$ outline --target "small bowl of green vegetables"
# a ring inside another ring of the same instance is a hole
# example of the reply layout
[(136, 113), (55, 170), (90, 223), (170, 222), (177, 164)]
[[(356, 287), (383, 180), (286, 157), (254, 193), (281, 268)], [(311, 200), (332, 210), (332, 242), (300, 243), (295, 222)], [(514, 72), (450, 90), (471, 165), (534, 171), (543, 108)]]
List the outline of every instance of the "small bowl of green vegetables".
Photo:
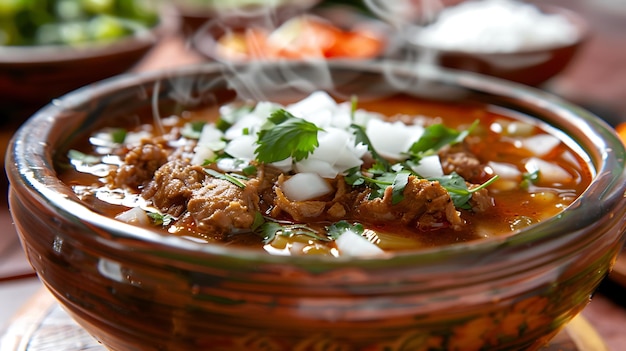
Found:
[(2, 119), (19, 117), (23, 118), (33, 111), (50, 102), (55, 98), (84, 85), (124, 72), (139, 62), (154, 46), (164, 34), (176, 27), (175, 19), (149, 1), (133, 0), (50, 0), (44, 1), (17, 0), (0, 4), (0, 106), (3, 106)]

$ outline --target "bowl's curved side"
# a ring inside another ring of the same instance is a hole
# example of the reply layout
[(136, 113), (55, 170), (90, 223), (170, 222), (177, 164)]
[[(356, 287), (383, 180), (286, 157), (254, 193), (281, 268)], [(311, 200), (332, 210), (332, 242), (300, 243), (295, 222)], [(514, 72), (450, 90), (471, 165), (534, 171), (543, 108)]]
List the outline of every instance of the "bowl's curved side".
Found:
[[(469, 349), (476, 345), (515, 349), (537, 349), (588, 303), (590, 295), (609, 270), (623, 243), (626, 226), (624, 192), (626, 181), (624, 146), (606, 124), (556, 98), (520, 86), (472, 75), (442, 71), (432, 68), (371, 63), (335, 62), (322, 83), (311, 79), (320, 75), (320, 67), (266, 65), (255, 71), (244, 65), (235, 75), (230, 67), (215, 64), (113, 79), (82, 89), (41, 110), (16, 133), (7, 160), (7, 171), (11, 182), (10, 209), (29, 259), (43, 282), (80, 323), (112, 350), (194, 349), (210, 346), (219, 350), (250, 350), (262, 344), (279, 351), (325, 345), (348, 350), (403, 350), (430, 347)], [(410, 94), (455, 100), (472, 97), (543, 119), (548, 128), (561, 129), (567, 142), (580, 149), (597, 175), (590, 189), (561, 216), (539, 225), (522, 235), (421, 253), (366, 260), (287, 259), (250, 251), (190, 243), (175, 237), (164, 238), (92, 213), (75, 198), (69, 188), (57, 179), (53, 163), (70, 136), (105, 118), (151, 105), (154, 96), (165, 102), (183, 94), (189, 100), (216, 103), (236, 92), (247, 99), (304, 94), (315, 88), (325, 88), (346, 99), (356, 92), (365, 99), (393, 93), (383, 81), (393, 81), (395, 88)], [(264, 82), (266, 90), (244, 84), (251, 81)], [(304, 80), (294, 84), (294, 73)]]

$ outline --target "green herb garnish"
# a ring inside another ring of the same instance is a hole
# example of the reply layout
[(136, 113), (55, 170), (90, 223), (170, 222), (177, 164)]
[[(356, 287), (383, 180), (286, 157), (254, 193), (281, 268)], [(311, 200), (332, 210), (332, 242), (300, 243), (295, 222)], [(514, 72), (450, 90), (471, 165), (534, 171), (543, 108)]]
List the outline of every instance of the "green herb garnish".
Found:
[(312, 123), (300, 118), (296, 117), (284, 109), (280, 109), (272, 113), (268, 119), (270, 125), (262, 129), (258, 134), (257, 147), (255, 151), (258, 161), (265, 163), (270, 163), (280, 161), (292, 157), (295, 161), (299, 161), (308, 157), (319, 145), (317, 136), (318, 132), (323, 130)]
[(479, 121), (476, 119), (468, 129), (461, 131), (447, 127), (442, 124), (436, 124), (426, 127), (422, 136), (409, 148), (409, 153), (413, 159), (418, 161), (420, 159), (424, 156), (436, 153), (438, 151), (445, 146), (455, 144), (460, 142), (478, 125)]
[(451, 174), (440, 177), (427, 178), (432, 181), (438, 181), (449, 193), (455, 207), (465, 209), (471, 209), (471, 207), (468, 203), (473, 193), (485, 188), (494, 182), (499, 177), (496, 175), (484, 183), (474, 188), (470, 189), (467, 186), (465, 179), (453, 171)]
[(116, 128), (111, 130), (111, 137), (113, 142), (118, 144), (122, 144), (126, 140), (127, 130), (123, 128)]
[(204, 169), (206, 173), (218, 179), (228, 181), (237, 186), (241, 188), (245, 188), (245, 184), (240, 181), (239, 179), (247, 180), (247, 178), (243, 176), (235, 174), (228, 174), (220, 173), (212, 169), (205, 168), (207, 169)]
[(263, 238), (263, 243), (266, 244), (271, 243), (275, 238), (278, 235), (289, 237), (297, 235), (303, 235), (319, 241), (331, 241), (330, 237), (320, 233), (305, 224), (287, 224), (281, 223), (271, 218), (264, 217), (257, 211), (252, 225), (251, 230), (258, 235)]
[(100, 162), (101, 158), (97, 156), (91, 155), (89, 155), (74, 149), (70, 149), (67, 154), (68, 159), (69, 158), (70, 162), (80, 162), (84, 164), (95, 164)]
[(174, 217), (168, 214), (163, 214), (155, 212), (151, 212), (147, 213), (148, 217), (152, 219), (153, 223), (153, 224), (158, 225), (167, 226), (171, 224), (174, 219)]
[(522, 180), (519, 186), (523, 189), (527, 189), (532, 185), (537, 183), (539, 179), (540, 175), (540, 171), (538, 169), (531, 172), (526, 172), (522, 174)]
[(347, 231), (351, 231), (355, 233), (360, 235), (364, 233), (364, 229), (363, 225), (359, 223), (351, 224), (344, 220), (340, 221), (332, 224), (326, 227), (327, 234), (331, 239), (335, 240)]

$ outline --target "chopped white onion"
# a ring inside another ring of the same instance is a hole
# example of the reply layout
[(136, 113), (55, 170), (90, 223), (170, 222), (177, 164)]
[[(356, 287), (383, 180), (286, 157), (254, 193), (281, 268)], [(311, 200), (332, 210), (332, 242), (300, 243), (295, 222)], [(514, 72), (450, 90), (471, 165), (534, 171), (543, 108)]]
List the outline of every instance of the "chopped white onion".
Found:
[(117, 215), (115, 218), (119, 220), (130, 224), (141, 225), (150, 225), (150, 220), (148, 216), (144, 210), (140, 207), (134, 207)]
[(257, 137), (252, 135), (242, 135), (230, 141), (225, 148), (224, 151), (230, 155), (236, 158), (248, 160), (251, 160), (255, 158), (255, 152), (254, 152), (257, 147), (256, 143)]
[(211, 160), (216, 157), (214, 156), (216, 155), (214, 151), (209, 147), (205, 145), (197, 145), (194, 149), (194, 153), (192, 158), (191, 160), (191, 164), (196, 165), (202, 165), (204, 164), (206, 160)]
[(421, 125), (412, 125), (408, 126), (400, 121), (392, 122), (388, 122), (378, 119), (370, 119), (366, 128), (366, 132), (375, 150), (382, 156), (397, 160), (406, 159), (405, 154), (413, 143), (418, 140), (423, 133), (424, 129)]
[(532, 136), (521, 140), (522, 147), (530, 151), (534, 156), (541, 157), (546, 155), (549, 153), (556, 147), (560, 144), (560, 140), (556, 137), (552, 135), (546, 134), (540, 134), (538, 135)]
[(362, 236), (352, 231), (348, 230), (343, 233), (335, 241), (336, 244), (341, 256), (372, 256), (384, 254), (384, 251), (379, 247)]
[(284, 193), (287, 198), (293, 201), (305, 201), (314, 199), (327, 194), (333, 190), (327, 182), (322, 177), (315, 173), (297, 173), (285, 181), (281, 186)]
[(432, 155), (421, 158), (419, 164), (411, 167), (414, 172), (421, 176), (425, 178), (434, 177), (439, 177), (444, 175), (440, 159), (438, 155)]
[[(321, 112), (323, 113), (334, 112), (337, 107), (336, 101), (327, 93), (323, 91), (315, 91), (307, 97), (295, 103), (286, 106), (286, 110), (297, 117), (303, 118), (309, 120), (309, 118)], [(317, 125), (323, 127), (326, 125)]]
[(328, 162), (323, 160), (312, 158), (308, 158), (302, 160), (295, 164), (295, 170), (300, 173), (314, 173), (324, 178), (332, 179), (336, 177), (340, 172)]
[(212, 145), (218, 144), (222, 142), (223, 134), (220, 130), (215, 127), (215, 125), (206, 123), (203, 127), (198, 141), (198, 145), (214, 146)]
[(493, 170), (494, 174), (499, 175), (500, 179), (515, 180), (519, 180), (522, 174), (522, 172), (514, 165), (508, 163), (488, 161), (487, 166)]
[(539, 172), (539, 178), (538, 180), (539, 184), (545, 184), (564, 183), (568, 182), (572, 180), (572, 175), (564, 169), (557, 165), (541, 159), (536, 157), (532, 157), (526, 161), (525, 166), (526, 170), (530, 173), (537, 171)]

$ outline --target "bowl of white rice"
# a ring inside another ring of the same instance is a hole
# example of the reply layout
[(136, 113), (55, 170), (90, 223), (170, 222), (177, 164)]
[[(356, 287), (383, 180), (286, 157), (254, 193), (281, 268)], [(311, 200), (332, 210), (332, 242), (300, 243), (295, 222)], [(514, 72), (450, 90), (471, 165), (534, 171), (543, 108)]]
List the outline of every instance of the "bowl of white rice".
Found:
[(409, 52), (418, 55), (420, 60), (451, 68), (475, 72), (534, 86), (540, 85), (564, 70), (572, 60), (588, 36), (589, 29), (585, 20), (574, 12), (566, 8), (544, 4), (535, 4), (513, 0), (474, 0), (462, 2), (454, 6), (443, 7), (432, 20), (425, 24), (406, 26), (404, 33)]

